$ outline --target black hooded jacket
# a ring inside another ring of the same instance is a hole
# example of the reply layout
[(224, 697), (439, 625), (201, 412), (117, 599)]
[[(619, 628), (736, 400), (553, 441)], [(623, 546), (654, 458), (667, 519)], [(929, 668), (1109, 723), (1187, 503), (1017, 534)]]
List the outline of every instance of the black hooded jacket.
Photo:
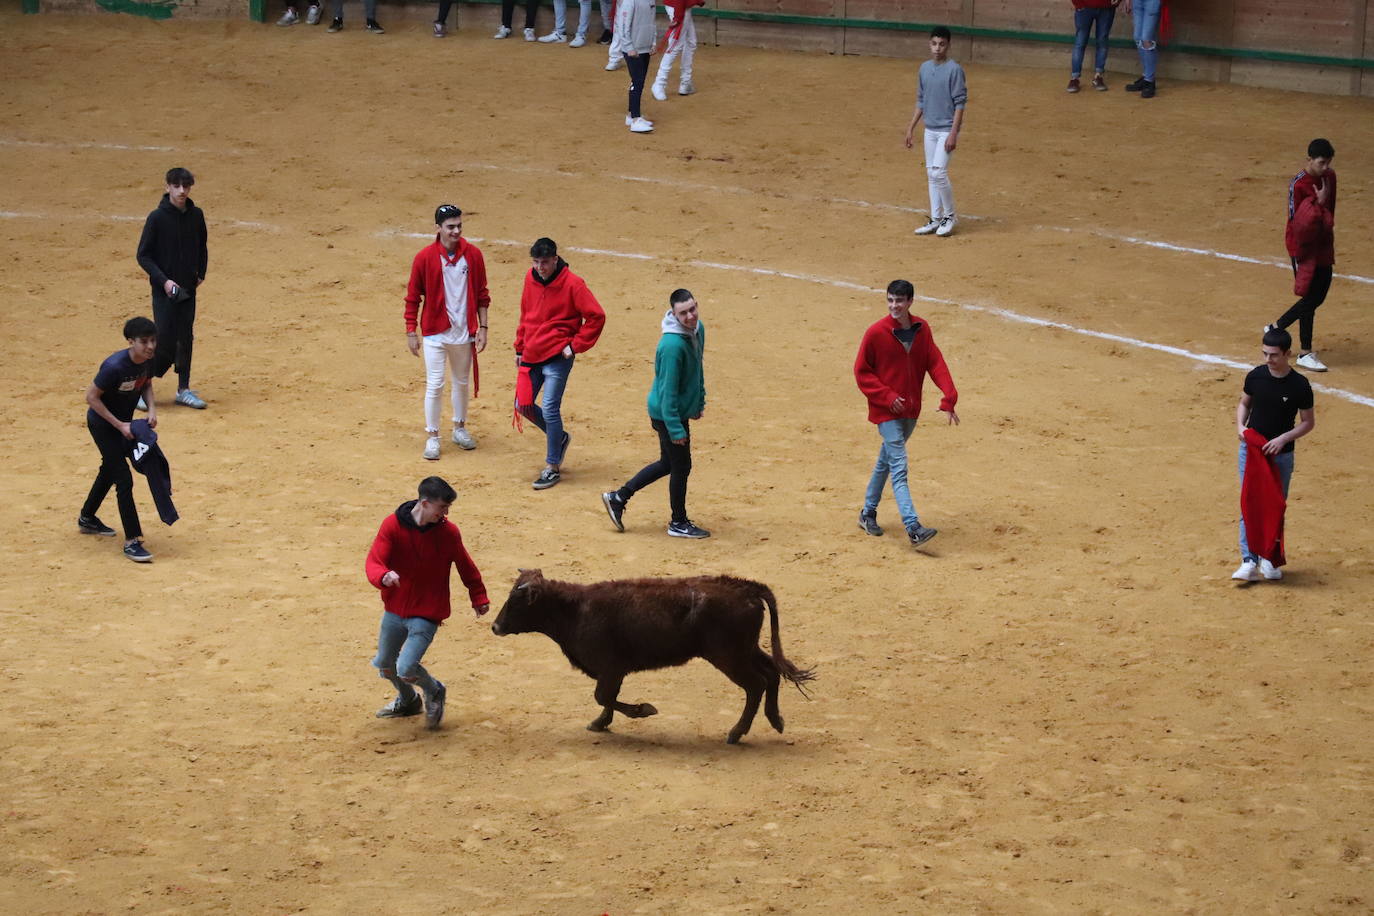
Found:
[(188, 197), (184, 211), (176, 209), (165, 193), (157, 208), (148, 215), (138, 246), (136, 257), (139, 264), (149, 275), (151, 284), (155, 290), (161, 291), (167, 278), (191, 292), (205, 278), (207, 266), (207, 230), (203, 212)]

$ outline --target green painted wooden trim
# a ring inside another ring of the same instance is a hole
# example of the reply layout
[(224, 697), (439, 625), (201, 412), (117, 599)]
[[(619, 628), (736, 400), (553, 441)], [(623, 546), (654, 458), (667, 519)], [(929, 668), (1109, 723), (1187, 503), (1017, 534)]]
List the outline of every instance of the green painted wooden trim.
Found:
[(25, 14), (35, 14), (39, 13), (39, 0), (22, 0), (22, 12)]
[(259, 23), (266, 23), (265, 0), (249, 0), (249, 20)]
[[(835, 28), (851, 28), (911, 32), (928, 32), (938, 23), (923, 23), (854, 19), (839, 17), (817, 17), (786, 14), (713, 9), (699, 6), (693, 15), (721, 20), (789, 24)], [(1292, 52), (1216, 47), (1178, 43), (1170, 43), (1165, 49), (1172, 52), (1239, 59), (1262, 60), (1322, 66), (1374, 69), (1374, 59), (1330, 57)], [(985, 38), (1061, 44), (1073, 44), (1072, 34), (957, 26), (949, 26), (954, 34)], [(1122, 39), (1113, 39), (1111, 45), (1130, 49), (1135, 43)], [(478, 2), (497, 2), (497, 0), (478, 0)]]

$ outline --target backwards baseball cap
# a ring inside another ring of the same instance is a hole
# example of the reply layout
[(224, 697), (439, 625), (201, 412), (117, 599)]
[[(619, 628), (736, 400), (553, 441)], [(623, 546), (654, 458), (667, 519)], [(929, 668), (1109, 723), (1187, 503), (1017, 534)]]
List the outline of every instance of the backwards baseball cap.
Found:
[(445, 220), (461, 217), (463, 211), (458, 207), (451, 204), (443, 204), (438, 207), (435, 212), (435, 221), (436, 225), (441, 225)]

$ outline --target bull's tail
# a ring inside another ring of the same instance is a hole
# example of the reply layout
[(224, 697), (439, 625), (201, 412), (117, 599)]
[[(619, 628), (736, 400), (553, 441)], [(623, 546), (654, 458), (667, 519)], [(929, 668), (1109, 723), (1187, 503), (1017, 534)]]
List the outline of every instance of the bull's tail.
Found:
[(766, 603), (770, 617), (770, 635), (772, 660), (780, 675), (792, 683), (805, 698), (809, 699), (809, 695), (804, 685), (816, 679), (814, 666), (804, 669), (797, 666), (784, 656), (780, 641), (779, 621), (776, 598), (768, 587), (756, 582), (759, 592), (759, 597)]

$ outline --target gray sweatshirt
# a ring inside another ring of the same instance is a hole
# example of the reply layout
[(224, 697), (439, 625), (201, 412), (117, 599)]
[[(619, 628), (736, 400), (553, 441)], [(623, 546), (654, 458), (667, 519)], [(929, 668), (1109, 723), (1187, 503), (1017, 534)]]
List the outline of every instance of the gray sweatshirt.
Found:
[(967, 99), (967, 92), (964, 72), (959, 64), (952, 60), (947, 59), (939, 64), (932, 60), (925, 60), (919, 69), (918, 86), (918, 105), (922, 110), (926, 128), (935, 131), (947, 131), (952, 127), (955, 110), (964, 110)]
[(622, 0), (616, 4), (614, 23), (615, 36), (621, 50), (633, 50), (642, 55), (652, 53), (656, 39), (655, 12), (654, 0)]

